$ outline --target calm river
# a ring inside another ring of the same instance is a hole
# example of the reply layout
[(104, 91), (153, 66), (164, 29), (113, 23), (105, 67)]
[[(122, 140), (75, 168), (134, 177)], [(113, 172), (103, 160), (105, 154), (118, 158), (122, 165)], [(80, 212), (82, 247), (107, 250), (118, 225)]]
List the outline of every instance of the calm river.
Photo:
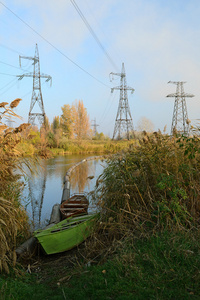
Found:
[[(40, 161), (37, 167), (37, 173), (33, 176), (28, 175), (25, 181), (24, 198), (24, 205), (27, 211), (34, 230), (43, 227), (48, 224), (50, 217), (53, 205), (61, 202), (64, 177), (69, 168), (87, 157), (86, 155), (69, 155), (65, 156), (59, 156), (49, 159)], [(100, 159), (98, 160), (92, 160), (83, 163), (78, 166), (72, 171), (70, 179), (71, 187), (70, 193), (84, 192), (88, 192), (93, 190), (98, 177), (102, 172), (106, 164)], [(95, 178), (87, 178), (90, 176)]]

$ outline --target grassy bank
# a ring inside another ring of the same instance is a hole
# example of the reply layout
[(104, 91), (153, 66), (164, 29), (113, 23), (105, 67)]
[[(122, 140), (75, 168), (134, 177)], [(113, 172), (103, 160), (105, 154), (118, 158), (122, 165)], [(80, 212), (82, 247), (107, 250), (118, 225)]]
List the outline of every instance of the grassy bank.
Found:
[[(101, 212), (101, 219), (95, 234), (77, 249), (71, 252), (47, 257), (36, 257), (23, 262), (25, 274), (22, 278), (12, 275), (0, 278), (0, 297), (5, 300), (12, 299), (127, 299), (200, 299), (200, 274), (199, 270), (200, 260), (200, 238), (199, 233), (200, 201), (200, 150), (199, 135), (188, 138), (182, 136), (170, 137), (159, 132), (149, 136), (145, 133), (138, 146), (129, 142), (114, 142), (108, 141), (102, 145), (105, 153), (118, 153), (108, 158), (106, 168), (101, 176), (97, 181), (93, 195)], [(102, 144), (96, 141), (89, 146), (82, 141), (81, 143), (74, 143), (64, 151), (74, 149), (85, 150), (101, 148)]]
[(39, 154), (46, 152), (54, 156), (58, 155), (77, 154), (90, 154), (88, 153), (97, 154), (104, 154), (115, 153), (128, 148), (136, 144), (137, 142), (133, 140), (131, 141), (117, 141), (107, 140), (103, 141), (89, 140), (84, 140), (78, 141), (74, 140), (70, 140), (64, 144), (57, 148), (49, 147), (45, 144), (44, 145), (36, 143), (31, 143), (30, 141), (22, 140), (20, 144), (17, 145), (17, 148), (23, 156), (31, 156)]
[(118, 152), (124, 149), (128, 149), (130, 147), (137, 144), (137, 142), (133, 140), (131, 141), (117, 141), (107, 140), (103, 141), (83, 140), (82, 141), (70, 140), (66, 143), (57, 148), (50, 147), (44, 143), (44, 145), (36, 143), (31, 142), (26, 140), (22, 140), (20, 144), (17, 145), (17, 149), (21, 154), (23, 156), (44, 155), (46, 153), (47, 157), (52, 155), (54, 156), (58, 155), (77, 154), (110, 154)]
[(77, 264), (69, 268), (63, 256), (62, 268), (55, 273), (52, 264), (38, 265), (37, 267), (39, 271), (29, 274), (17, 279), (13, 277), (1, 277), (0, 282), (0, 297), (2, 300), (15, 299), (76, 299), (95, 299), (93, 300), (107, 299), (200, 299), (200, 275), (198, 267), (200, 264), (200, 254), (199, 256), (200, 243), (199, 234), (192, 234), (182, 233), (176, 234), (165, 232), (165, 233), (143, 239), (130, 239), (117, 244), (116, 252), (102, 264), (88, 266), (82, 257)]

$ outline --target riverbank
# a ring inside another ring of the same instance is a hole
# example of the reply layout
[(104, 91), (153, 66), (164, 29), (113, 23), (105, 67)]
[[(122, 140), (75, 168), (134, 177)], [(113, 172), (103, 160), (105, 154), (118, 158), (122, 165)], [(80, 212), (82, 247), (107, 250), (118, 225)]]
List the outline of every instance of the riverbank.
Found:
[(79, 247), (69, 252), (51, 256), (38, 256), (24, 259), (23, 264), (26, 274), (22, 279), (10, 276), (0, 278), (1, 289), (3, 299), (25, 299), (29, 298), (48, 299), (159, 299), (200, 299), (200, 277), (199, 266), (200, 262), (199, 249), (200, 245), (199, 226), (199, 194), (200, 146), (198, 136), (193, 138), (177, 137), (173, 138), (156, 133), (152, 136), (145, 135), (141, 145), (127, 152), (124, 151), (109, 158), (107, 166), (98, 182), (93, 199), (97, 199), (102, 212), (97, 231)]
[(137, 141), (133, 140), (128, 141), (120, 140), (121, 141), (109, 140), (102, 141), (94, 140), (84, 140), (78, 141), (74, 140), (70, 140), (65, 144), (62, 145), (58, 148), (49, 147), (45, 144), (40, 144), (34, 143), (28, 140), (22, 140), (20, 144), (17, 145), (17, 149), (21, 154), (23, 156), (31, 156), (35, 155), (48, 156), (46, 157), (59, 155), (76, 154), (94, 154), (92, 155), (101, 154), (112, 154), (120, 151), (124, 149), (127, 149), (137, 144)]

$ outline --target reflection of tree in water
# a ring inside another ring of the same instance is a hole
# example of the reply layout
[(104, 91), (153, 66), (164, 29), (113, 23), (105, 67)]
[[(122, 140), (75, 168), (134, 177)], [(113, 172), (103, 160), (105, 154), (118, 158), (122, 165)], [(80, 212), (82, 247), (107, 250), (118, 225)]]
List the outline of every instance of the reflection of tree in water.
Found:
[[(41, 160), (36, 168), (35, 175), (30, 175), (27, 180), (27, 184), (26, 195), (27, 199), (30, 199), (31, 205), (30, 213), (31, 213), (30, 220), (31, 218), (34, 225), (34, 230), (42, 227), (46, 224), (43, 216), (43, 214), (47, 212), (44, 211), (46, 203), (42, 203), (45, 201), (47, 194), (50, 199), (52, 196), (49, 191), (49, 182), (51, 182), (51, 179), (57, 182), (57, 178), (61, 178), (56, 187), (59, 191), (63, 186), (63, 179), (66, 174), (67, 170), (78, 162), (80, 162), (83, 157), (79, 156), (70, 156), (66, 157), (58, 157), (53, 159), (47, 160)], [(75, 168), (72, 172), (70, 178), (71, 192), (73, 193), (86, 191), (87, 189), (90, 190), (95, 182), (95, 179), (87, 177), (94, 177), (96, 168), (98, 169), (98, 160), (93, 160), (82, 163)], [(51, 186), (52, 189), (52, 183)]]
[(66, 174), (66, 171), (86, 157), (82, 155), (66, 155), (68, 156), (63, 156), (51, 158), (48, 160), (47, 165), (48, 178), (52, 178), (56, 175), (59, 179), (60, 177), (63, 183), (63, 179)]
[(37, 173), (28, 178), (28, 186), (29, 196), (28, 196), (31, 201), (32, 213), (32, 217), (34, 229), (37, 229), (41, 227), (41, 215), (44, 197), (45, 190), (46, 186), (46, 179), (47, 171), (45, 166), (38, 168)]
[(90, 174), (94, 172), (94, 166), (92, 161), (87, 161), (89, 162), (82, 163), (75, 168), (72, 172), (70, 178), (71, 187), (74, 191), (77, 187), (79, 193), (84, 191), (86, 187), (87, 186), (89, 190), (89, 186), (90, 182), (88, 179), (88, 175), (92, 175)]

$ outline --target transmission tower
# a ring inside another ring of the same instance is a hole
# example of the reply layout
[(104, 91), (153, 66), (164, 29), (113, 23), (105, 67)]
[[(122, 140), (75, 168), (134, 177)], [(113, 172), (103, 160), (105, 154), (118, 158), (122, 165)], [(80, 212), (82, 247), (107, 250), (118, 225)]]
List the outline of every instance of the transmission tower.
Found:
[(93, 120), (91, 120), (95, 123), (94, 124), (90, 125), (94, 127), (94, 136), (96, 136), (97, 132), (97, 127), (100, 125), (96, 124), (96, 118)]
[(130, 132), (134, 132), (133, 125), (133, 124), (130, 110), (128, 102), (128, 96), (127, 91), (130, 90), (132, 94), (134, 91), (134, 89), (130, 87), (127, 87), (125, 70), (124, 63), (122, 63), (122, 69), (121, 73), (115, 73), (111, 72), (110, 74), (113, 75), (120, 76), (120, 86), (112, 88), (111, 87), (111, 92), (113, 92), (116, 88), (116, 90), (120, 90), (120, 96), (118, 110), (115, 122), (115, 125), (113, 135), (113, 140), (118, 132), (117, 139), (121, 139), (123, 137), (122, 135), (124, 131), (127, 139), (130, 139)]
[[(30, 107), (28, 119), (28, 123), (32, 125), (35, 125), (35, 120), (37, 116), (40, 126), (44, 125), (45, 115), (44, 105), (43, 101), (41, 89), (41, 78), (46, 78), (46, 81), (52, 80), (52, 78), (50, 75), (40, 74), (40, 67), (39, 56), (38, 47), (36, 43), (35, 53), (34, 57), (23, 56), (19, 56), (20, 66), (21, 68), (21, 59), (26, 59), (33, 60), (33, 62), (34, 70), (32, 71), (34, 72), (16, 76), (21, 80), (25, 77), (32, 77), (33, 79), (33, 89)], [(38, 104), (38, 108), (33, 112), (36, 103)]]
[(183, 135), (187, 136), (189, 135), (190, 127), (190, 120), (188, 119), (188, 115), (187, 110), (185, 97), (194, 97), (194, 95), (185, 93), (184, 91), (183, 84), (187, 82), (180, 82), (170, 81), (167, 83), (177, 84), (176, 93), (167, 95), (167, 97), (175, 97), (175, 101), (173, 114), (171, 130), (171, 135), (172, 135), (176, 132)]
[(40, 177), (35, 176), (35, 177), (28, 178), (28, 197), (31, 201), (32, 212), (32, 216), (33, 224), (35, 229), (42, 228), (40, 227), (45, 225), (42, 222), (41, 217), (44, 198), (46, 186), (47, 171), (46, 166), (42, 166), (42, 168), (40, 173)]

